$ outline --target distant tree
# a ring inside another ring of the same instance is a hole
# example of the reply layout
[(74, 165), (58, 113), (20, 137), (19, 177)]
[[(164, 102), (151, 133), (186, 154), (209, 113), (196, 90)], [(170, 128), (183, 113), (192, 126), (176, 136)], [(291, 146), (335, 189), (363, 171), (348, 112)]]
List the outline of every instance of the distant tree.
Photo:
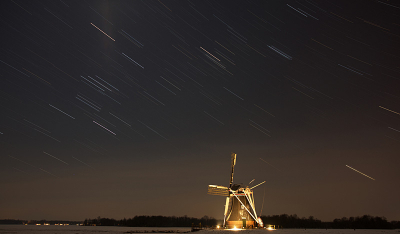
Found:
[(387, 229), (394, 228), (396, 227), (392, 224), (394, 223), (389, 223), (385, 217), (375, 217), (368, 215), (364, 215), (360, 217), (352, 217), (348, 218), (344, 217), (340, 219), (335, 219), (332, 224), (332, 228), (353, 229)]
[(0, 219), (0, 224), (21, 224), (26, 223), (29, 221), (23, 220), (7, 219), (2, 219), (1, 221)]

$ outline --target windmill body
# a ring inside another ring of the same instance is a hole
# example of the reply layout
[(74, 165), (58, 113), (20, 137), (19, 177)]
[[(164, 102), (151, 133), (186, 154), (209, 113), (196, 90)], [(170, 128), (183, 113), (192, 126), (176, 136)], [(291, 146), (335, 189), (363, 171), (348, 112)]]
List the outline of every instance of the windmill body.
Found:
[(226, 196), (226, 200), (224, 216), (224, 222), (223, 226), (226, 228), (247, 228), (262, 227), (262, 223), (261, 219), (257, 217), (254, 200), (253, 191), (252, 189), (264, 183), (265, 181), (257, 185), (250, 188), (248, 186), (244, 187), (240, 184), (233, 184), (234, 167), (236, 163), (236, 154), (232, 153), (231, 158), (231, 170), (230, 183), (229, 187), (213, 185), (208, 185), (208, 194), (222, 196)]

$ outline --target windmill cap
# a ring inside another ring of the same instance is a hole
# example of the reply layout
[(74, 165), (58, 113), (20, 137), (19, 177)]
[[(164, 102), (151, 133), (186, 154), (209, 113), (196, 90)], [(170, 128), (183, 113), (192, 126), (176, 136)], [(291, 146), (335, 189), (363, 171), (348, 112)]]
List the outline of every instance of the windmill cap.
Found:
[(241, 184), (234, 184), (231, 186), (231, 190), (235, 191), (239, 189), (241, 186)]

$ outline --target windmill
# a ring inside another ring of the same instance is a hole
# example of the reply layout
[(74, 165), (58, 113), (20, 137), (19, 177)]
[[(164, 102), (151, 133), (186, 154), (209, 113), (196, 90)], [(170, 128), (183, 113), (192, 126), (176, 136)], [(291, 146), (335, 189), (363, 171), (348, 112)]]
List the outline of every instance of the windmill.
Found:
[(231, 171), (229, 187), (213, 185), (208, 185), (208, 194), (214, 195), (225, 196), (226, 198), (225, 208), (224, 215), (224, 222), (223, 226), (227, 228), (237, 228), (241, 227), (246, 228), (256, 227), (257, 226), (262, 227), (263, 224), (260, 218), (257, 218), (255, 207), (253, 191), (254, 188), (266, 182), (265, 181), (254, 186), (249, 188), (249, 186), (244, 187), (243, 185), (239, 184), (233, 184), (234, 167), (236, 163), (236, 154), (232, 153), (231, 156)]

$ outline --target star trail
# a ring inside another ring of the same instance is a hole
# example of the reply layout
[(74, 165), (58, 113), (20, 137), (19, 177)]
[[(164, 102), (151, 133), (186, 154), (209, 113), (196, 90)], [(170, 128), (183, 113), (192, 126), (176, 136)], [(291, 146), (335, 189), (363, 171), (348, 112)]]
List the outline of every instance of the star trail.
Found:
[[(222, 201), (206, 195), (209, 183), (227, 185), (230, 153), (235, 151), (240, 162), (235, 170), (240, 171), (234, 181), (246, 184), (254, 178), (256, 183), (266, 180), (256, 197), (260, 201), (264, 199), (263, 214), (296, 213), (301, 216), (314, 216), (324, 220), (345, 216), (376, 215), (399, 220), (400, 140), (400, 4), (395, 1), (328, 1), (306, 0), (243, 1), (177, 0), (53, 1), (4, 0), (1, 5), (0, 25), (2, 29), (0, 61), (0, 186), (0, 218), (31, 219), (65, 219), (78, 220), (97, 216), (119, 218), (141, 215), (211, 216), (221, 220), (223, 212)], [(368, 179), (353, 172), (368, 172)]]

